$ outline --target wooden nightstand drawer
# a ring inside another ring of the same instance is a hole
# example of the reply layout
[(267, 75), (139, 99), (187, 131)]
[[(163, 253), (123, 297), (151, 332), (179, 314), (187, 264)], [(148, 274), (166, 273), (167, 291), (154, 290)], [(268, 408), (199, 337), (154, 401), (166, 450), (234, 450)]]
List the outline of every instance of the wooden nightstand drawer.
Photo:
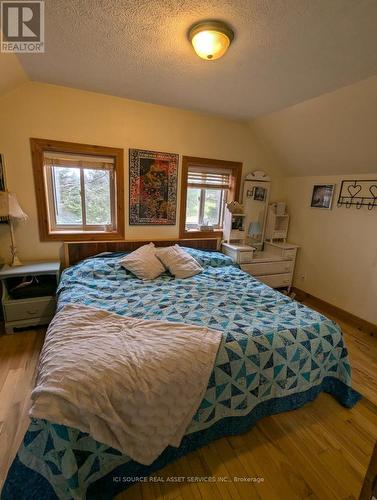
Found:
[(54, 261), (52, 262), (31, 262), (21, 265), (12, 267), (8, 265), (4, 265), (0, 270), (0, 278), (2, 286), (2, 306), (6, 333), (14, 333), (15, 329), (22, 329), (28, 327), (48, 324), (53, 317), (55, 312), (56, 304), (55, 293), (59, 281), (60, 269), (60, 262)]
[(41, 297), (41, 298), (25, 300), (15, 300), (4, 303), (4, 310), (7, 322), (39, 318), (52, 317), (55, 311), (56, 303), (55, 299), (52, 297)]
[(258, 279), (269, 286), (273, 288), (290, 286), (292, 278), (292, 274), (276, 274), (274, 275), (268, 275), (258, 276)]
[(292, 272), (294, 262), (290, 260), (285, 261), (263, 262), (246, 264), (241, 266), (241, 269), (245, 271), (254, 276), (271, 275), (275, 274), (290, 273)]

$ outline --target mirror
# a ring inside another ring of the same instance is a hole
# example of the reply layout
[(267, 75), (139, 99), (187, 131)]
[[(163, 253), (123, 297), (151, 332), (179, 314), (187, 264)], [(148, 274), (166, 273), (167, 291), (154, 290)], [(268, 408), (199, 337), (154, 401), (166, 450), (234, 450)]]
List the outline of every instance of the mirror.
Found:
[(267, 212), (269, 201), (270, 185), (269, 181), (246, 180), (244, 181), (243, 198), (242, 202), (244, 207), (246, 239), (248, 245), (252, 246), (258, 250), (262, 250), (263, 246), (266, 220)]

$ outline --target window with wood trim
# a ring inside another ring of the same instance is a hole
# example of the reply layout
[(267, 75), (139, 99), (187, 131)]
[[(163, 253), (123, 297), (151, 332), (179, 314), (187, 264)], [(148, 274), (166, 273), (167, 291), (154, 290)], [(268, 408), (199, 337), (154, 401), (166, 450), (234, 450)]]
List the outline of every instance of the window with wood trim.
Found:
[(38, 139), (31, 139), (31, 143), (39, 220), (39, 226), (41, 240), (58, 240), (119, 239), (124, 238), (123, 156), (123, 150), (119, 149)]
[(190, 157), (183, 157), (182, 164), (182, 180), (180, 226), (180, 237), (194, 236), (207, 236), (222, 233), (224, 210), (226, 203), (238, 198), (242, 167), (241, 163)]

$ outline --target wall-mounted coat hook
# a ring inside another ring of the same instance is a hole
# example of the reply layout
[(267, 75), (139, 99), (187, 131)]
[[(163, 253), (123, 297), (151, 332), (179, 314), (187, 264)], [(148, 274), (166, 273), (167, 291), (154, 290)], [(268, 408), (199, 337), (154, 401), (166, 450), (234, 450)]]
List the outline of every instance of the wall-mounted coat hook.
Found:
[(364, 199), (362, 197), (362, 199), (356, 202), (356, 207), (357, 209), (361, 209), (362, 205), (363, 207), (363, 203)]
[(376, 199), (374, 199), (372, 203), (371, 201), (368, 205), (368, 210), (371, 210), (375, 207), (377, 207), (376, 203)]
[(343, 180), (341, 184), (341, 188), (339, 193), (337, 205), (339, 207), (345, 206), (346, 208), (350, 208), (353, 206), (360, 210), (365, 205), (369, 210), (373, 210), (373, 208), (377, 208), (377, 180)]

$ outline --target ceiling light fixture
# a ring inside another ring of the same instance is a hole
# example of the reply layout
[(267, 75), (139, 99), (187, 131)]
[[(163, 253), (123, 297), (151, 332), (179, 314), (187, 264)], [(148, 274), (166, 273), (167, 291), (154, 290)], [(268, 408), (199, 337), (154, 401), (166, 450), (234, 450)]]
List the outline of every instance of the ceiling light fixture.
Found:
[(195, 25), (191, 28), (188, 35), (189, 39), (192, 44), (195, 51), (200, 58), (207, 60), (214, 60), (223, 56), (228, 49), (234, 37), (234, 31), (227, 25), (220, 21), (209, 21), (207, 22), (202, 22)]

